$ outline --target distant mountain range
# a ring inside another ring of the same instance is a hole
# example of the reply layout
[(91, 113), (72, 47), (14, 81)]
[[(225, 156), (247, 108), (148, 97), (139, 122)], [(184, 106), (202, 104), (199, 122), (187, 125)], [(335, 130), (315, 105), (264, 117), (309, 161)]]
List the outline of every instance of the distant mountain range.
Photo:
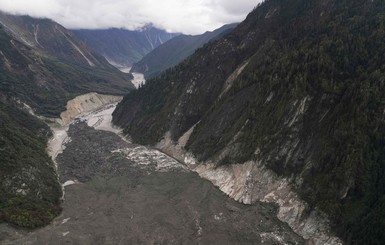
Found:
[(182, 61), (190, 55), (197, 49), (201, 47), (208, 42), (219, 38), (229, 32), (237, 26), (237, 24), (228, 24), (230, 25), (225, 25), (211, 32), (206, 32), (200, 35), (180, 35), (175, 37), (156, 48), (152, 51), (143, 57), (139, 62), (135, 63), (132, 67), (132, 72), (139, 72), (144, 74), (146, 78), (154, 77), (166, 69), (176, 65)]
[(175, 33), (168, 33), (165, 31), (161, 30), (149, 25), (138, 31), (133, 31), (114, 28), (102, 30), (73, 30), (76, 36), (86, 44), (101, 54), (112, 63), (116, 63), (120, 65), (130, 66), (141, 59), (152, 50), (179, 34)]
[(94, 52), (82, 42), (75, 38), (72, 32), (67, 30), (62, 26), (48, 19), (37, 19), (26, 16), (17, 16), (0, 13), (0, 22), (4, 29), (15, 39), (27, 46), (47, 55), (73, 63), (95, 67), (101, 67), (105, 68), (110, 67), (106, 61), (98, 54)]
[(36, 110), (38, 114), (57, 115), (62, 111), (67, 101), (77, 95), (92, 91), (96, 92), (116, 94), (124, 94), (134, 87), (130, 83), (130, 77), (120, 72), (116, 68), (109, 64), (105, 58), (88, 47), (74, 36), (72, 32), (67, 30), (59, 24), (47, 19), (36, 19), (26, 16), (16, 16), (0, 13), (0, 23), (2, 36), (0, 59), (2, 63), (2, 74), (3, 79), (0, 84), (1, 92), (8, 91)]

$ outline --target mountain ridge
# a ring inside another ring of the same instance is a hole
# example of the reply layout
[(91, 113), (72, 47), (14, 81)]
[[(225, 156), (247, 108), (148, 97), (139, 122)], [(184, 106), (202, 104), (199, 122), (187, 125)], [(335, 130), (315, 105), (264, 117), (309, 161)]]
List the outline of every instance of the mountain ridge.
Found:
[[(61, 211), (60, 202), (62, 191), (53, 161), (48, 155), (46, 149), (48, 140), (52, 135), (51, 131), (47, 124), (49, 118), (58, 117), (65, 108), (66, 102), (80, 94), (91, 92), (100, 92), (119, 95), (123, 95), (134, 89), (130, 76), (121, 72), (107, 62), (105, 58), (95, 53), (81, 42), (73, 37), (71, 33), (53, 21), (45, 19), (36, 19), (26, 16), (14, 16), (5, 14), (1, 12), (0, 17), (0, 222), (6, 222), (26, 228), (34, 228), (46, 225), (54, 219)], [(46, 117), (36, 118), (33, 114)]]
[[(135, 88), (129, 81), (132, 77), (123, 73), (108, 63), (106, 59), (96, 53), (74, 38), (73, 34), (51, 20), (45, 19), (36, 19), (26, 16), (14, 16), (0, 13), (0, 18), (2, 29), (2, 47), (0, 55), (3, 63), (3, 72), (4, 80), (0, 85), (4, 91), (10, 91), (17, 94), (16, 96), (32, 107), (39, 114), (50, 116), (58, 116), (68, 100), (80, 94), (90, 92), (108, 93), (122, 95)], [(48, 94), (47, 90), (52, 90)]]
[(150, 78), (155, 76), (159, 74), (166, 69), (176, 65), (193, 53), (197, 49), (201, 47), (208, 42), (212, 41), (218, 38), (233, 29), (238, 24), (229, 24), (221, 27), (213, 31), (208, 31), (202, 34), (198, 35), (186, 35), (182, 34), (171, 39), (156, 48), (146, 55), (138, 62), (133, 64), (132, 69), (133, 72), (138, 72), (144, 74), (146, 78)]
[(83, 44), (73, 37), (73, 34), (57, 23), (49, 19), (36, 19), (29, 16), (19, 16), (6, 14), (0, 12), (0, 21), (2, 25), (14, 38), (28, 46), (51, 56), (78, 64), (92, 66), (109, 67), (108, 63), (103, 58), (99, 56)]
[[(300, 0), (290, 1), (269, 0), (258, 6), (235, 30), (219, 40), (199, 49), (185, 61), (157, 78), (148, 80), (145, 86), (124, 98), (114, 113), (114, 123), (121, 125), (136, 143), (155, 145), (163, 140), (169, 140), (176, 148), (182, 140), (187, 142), (181, 146), (183, 160), (193, 159), (193, 163), (214, 163), (214, 169), (228, 169), (252, 161), (254, 166), (247, 180), (240, 179), (243, 197), (258, 196), (258, 172), (261, 168), (255, 163), (262, 163), (263, 167), (288, 180), (298, 195), (307, 202), (304, 215), (318, 209), (326, 213), (332, 222), (333, 228), (348, 244), (382, 244), (385, 240), (382, 231), (385, 226), (384, 192), (383, 175), (385, 167), (383, 160), (385, 127), (384, 122), (383, 71), (382, 66), (384, 45), (376, 40), (383, 40), (383, 19), (381, 14), (385, 7), (382, 1), (304, 1)], [(181, 140), (188, 133), (187, 139)]]
[(161, 44), (179, 34), (171, 33), (167, 33), (167, 32), (156, 28), (152, 26), (147, 26), (140, 30), (136, 31), (131, 31), (124, 29), (113, 28), (101, 30), (87, 30), (89, 29), (72, 30), (78, 38), (108, 59), (113, 62), (121, 65), (130, 66), (135, 62), (139, 61), (142, 57)]

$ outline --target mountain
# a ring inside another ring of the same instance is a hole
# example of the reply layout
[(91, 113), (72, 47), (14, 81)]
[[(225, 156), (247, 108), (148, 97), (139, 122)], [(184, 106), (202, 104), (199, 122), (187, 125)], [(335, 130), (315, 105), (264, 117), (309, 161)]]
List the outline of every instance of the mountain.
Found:
[(66, 102), (78, 95), (90, 92), (95, 92), (124, 95), (133, 89), (130, 76), (122, 73), (106, 61), (104, 57), (95, 53), (80, 41), (75, 38), (72, 33), (53, 21), (45, 19), (36, 19), (26, 16), (14, 16), (0, 13), (0, 221), (5, 221), (21, 226), (30, 228), (45, 225), (60, 213), (60, 199), (62, 195), (61, 187), (57, 179), (55, 166), (51, 159), (46, 152), (47, 141), (51, 134), (49, 127), (40, 119), (31, 114), (34, 113), (48, 117), (57, 117), (65, 108)]
[(3, 79), (0, 87), (2, 91), (7, 91), (33, 108), (39, 114), (50, 116), (56, 116), (63, 110), (67, 101), (77, 95), (87, 93), (91, 91), (95, 92), (124, 95), (134, 87), (130, 82), (131, 77), (120, 72), (106, 61), (105, 58), (91, 50), (83, 43), (75, 38), (72, 33), (53, 21), (46, 19), (36, 19), (26, 16), (14, 16), (0, 13), (1, 35), (1, 47), (0, 58), (2, 62), (2, 75)]
[(160, 45), (179, 34), (169, 33), (151, 26), (147, 26), (142, 29), (137, 31), (129, 31), (129, 30), (113, 28), (104, 30), (89, 30), (85, 29), (79, 30), (72, 30), (78, 38), (108, 59), (110, 61), (121, 65), (130, 66), (139, 60), (148, 53)]
[(12, 33), (13, 37), (17, 39), (28, 46), (33, 47), (43, 52), (48, 55), (53, 56), (59, 59), (65, 60), (83, 65), (103, 67), (107, 66), (106, 61), (96, 54), (91, 51), (87, 46), (73, 37), (73, 33), (70, 32), (63, 27), (49, 19), (35, 19), (28, 16), (21, 16), (9, 15), (2, 13), (0, 15), (0, 19), (2, 26)]
[(385, 48), (384, 1), (353, 0), (349, 1), (317, 0), (267, 0), (259, 6), (233, 31), (222, 38), (201, 48), (185, 61), (154, 79), (148, 80), (145, 86), (126, 96), (113, 113), (114, 123), (123, 127), (135, 142), (157, 146), (177, 158), (191, 164), (201, 175), (210, 179), (229, 195), (245, 203), (251, 203), (258, 199), (275, 201), (280, 207), (279, 216), (304, 236), (315, 229), (305, 228), (310, 224), (320, 224), (329, 222), (305, 222), (318, 213), (325, 214), (331, 223), (332, 229), (348, 244), (385, 244), (385, 238), (385, 93), (384, 78)]
[(180, 35), (175, 37), (156, 48), (152, 51), (146, 55), (138, 62), (133, 65), (131, 71), (136, 72), (143, 73), (147, 79), (157, 75), (168, 68), (176, 65), (192, 54), (195, 50), (201, 47), (208, 42), (220, 37), (221, 36), (235, 28), (238, 24), (228, 24), (230, 25), (225, 25), (211, 32), (206, 32), (200, 35)]

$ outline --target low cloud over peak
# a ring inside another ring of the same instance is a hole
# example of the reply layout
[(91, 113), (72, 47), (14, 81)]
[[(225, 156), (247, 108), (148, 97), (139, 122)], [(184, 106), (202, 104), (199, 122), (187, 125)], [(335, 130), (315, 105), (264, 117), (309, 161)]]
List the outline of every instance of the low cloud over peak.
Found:
[(164, 0), (160, 1), (154, 0), (51, 0), (0, 0), (0, 9), (13, 14), (25, 14), (34, 17), (44, 17), (53, 19), (67, 28), (74, 29), (103, 29), (112, 27), (123, 28), (131, 30), (140, 28), (146, 24), (150, 23), (159, 28), (172, 32), (181, 32), (187, 34), (198, 34), (208, 30), (212, 30), (219, 27), (224, 24), (242, 21), (246, 16), (261, 0)]

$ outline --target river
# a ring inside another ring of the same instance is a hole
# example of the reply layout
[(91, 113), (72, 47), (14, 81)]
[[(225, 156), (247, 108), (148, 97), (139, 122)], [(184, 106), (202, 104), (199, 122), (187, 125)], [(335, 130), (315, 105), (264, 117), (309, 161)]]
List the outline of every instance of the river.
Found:
[(59, 179), (65, 189), (65, 197), (62, 204), (63, 210), (62, 214), (46, 227), (32, 231), (16, 230), (8, 225), (1, 225), (2, 244), (303, 244), (304, 240), (291, 230), (287, 225), (276, 218), (277, 209), (272, 205), (258, 202), (252, 205), (241, 204), (229, 198), (210, 182), (201, 178), (181, 163), (155, 149), (131, 143), (129, 139), (123, 137), (120, 130), (111, 124), (111, 115), (117, 103), (113, 103), (77, 116), (69, 125), (60, 127), (55, 133), (58, 139), (53, 147), (56, 151), (53, 155), (58, 166)]
[(111, 64), (120, 70), (121, 72), (126, 73), (130, 73), (132, 74), (134, 78), (132, 81), (132, 82), (136, 88), (139, 88), (139, 86), (144, 84), (145, 83), (145, 79), (143, 74), (141, 73), (131, 72), (131, 68), (130, 66), (126, 66), (109, 61), (110, 63)]

